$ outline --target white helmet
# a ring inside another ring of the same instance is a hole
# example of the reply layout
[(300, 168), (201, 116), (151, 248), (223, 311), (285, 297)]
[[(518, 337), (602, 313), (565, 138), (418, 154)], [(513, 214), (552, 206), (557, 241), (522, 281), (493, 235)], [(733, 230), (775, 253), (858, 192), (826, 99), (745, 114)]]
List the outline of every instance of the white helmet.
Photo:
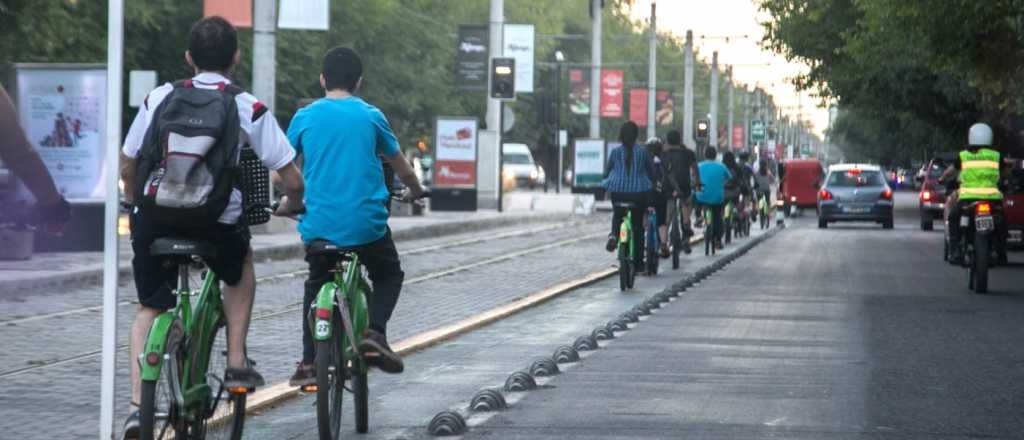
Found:
[(982, 123), (976, 123), (969, 128), (968, 142), (969, 146), (992, 146), (993, 132), (989, 125)]

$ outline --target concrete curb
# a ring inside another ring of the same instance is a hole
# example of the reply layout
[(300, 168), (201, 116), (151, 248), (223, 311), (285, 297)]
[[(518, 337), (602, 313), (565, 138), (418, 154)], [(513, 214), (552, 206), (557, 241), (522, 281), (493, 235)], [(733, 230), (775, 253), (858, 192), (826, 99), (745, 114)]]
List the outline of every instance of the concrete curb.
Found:
[[(476, 220), (461, 220), (450, 222), (408, 227), (393, 232), (394, 241), (403, 241), (417, 238), (436, 237), (459, 233), (472, 232), (514, 225), (523, 225), (570, 219), (574, 215), (565, 213), (554, 213), (537, 215), (507, 214)], [(5, 281), (0, 281), (0, 296), (21, 291), (51, 288), (66, 286), (81, 287), (85, 285), (102, 283), (103, 272), (102, 268), (71, 271), (43, 278)], [(253, 250), (254, 261), (272, 261), (303, 257), (304, 251), (302, 243), (297, 240), (293, 243), (260, 247)], [(133, 275), (130, 262), (125, 262), (119, 265), (119, 278), (122, 282)]]

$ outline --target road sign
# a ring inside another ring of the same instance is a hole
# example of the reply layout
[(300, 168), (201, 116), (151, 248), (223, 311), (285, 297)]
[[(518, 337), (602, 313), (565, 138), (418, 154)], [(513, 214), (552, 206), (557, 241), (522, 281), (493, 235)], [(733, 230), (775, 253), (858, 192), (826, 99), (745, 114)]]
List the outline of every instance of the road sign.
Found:
[(763, 142), (765, 139), (766, 129), (764, 121), (760, 120), (753, 120), (749, 123), (751, 124), (750, 131), (750, 137), (752, 142)]

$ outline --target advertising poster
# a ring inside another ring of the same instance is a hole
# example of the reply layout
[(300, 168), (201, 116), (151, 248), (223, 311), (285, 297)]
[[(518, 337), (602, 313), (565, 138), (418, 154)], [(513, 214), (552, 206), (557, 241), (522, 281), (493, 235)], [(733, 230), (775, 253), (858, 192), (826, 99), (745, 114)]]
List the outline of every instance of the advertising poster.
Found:
[(58, 189), (67, 199), (80, 202), (87, 201), (102, 201), (105, 196), (105, 188), (103, 183), (105, 151), (104, 147), (106, 114), (106, 72), (104, 67), (78, 66), (15, 65), (16, 97), (20, 122), (25, 131), (29, 141), (40, 155), (52, 176)]
[(667, 90), (658, 90), (656, 93), (656, 107), (655, 116), (657, 125), (672, 125), (674, 120), (674, 101)]
[(572, 114), (581, 115), (590, 115), (590, 69), (569, 69), (569, 76), (570, 91), (569, 96), (569, 106)]
[(578, 188), (593, 187), (599, 187), (602, 180), (605, 164), (605, 144), (604, 140), (598, 139), (577, 139), (575, 142), (575, 153), (573, 165), (573, 186)]
[(534, 89), (534, 64), (535, 30), (533, 25), (507, 24), (503, 26), (504, 31), (503, 36), (504, 52), (503, 56), (515, 58), (515, 93), (532, 93)]
[(601, 70), (601, 79), (600, 116), (610, 118), (621, 118), (623, 114), (624, 74), (623, 70)]
[(236, 27), (243, 28), (248, 28), (252, 27), (253, 5), (253, 0), (204, 0), (203, 16), (208, 17), (218, 15), (224, 18)]
[(736, 124), (733, 128), (733, 140), (732, 149), (743, 149), (746, 145), (744, 134), (744, 128), (742, 124)]
[(630, 90), (629, 95), (629, 107), (630, 111), (629, 116), (629, 120), (644, 128), (647, 124), (648, 89), (635, 88)]
[(434, 167), (434, 187), (453, 188), (475, 188), (477, 179), (477, 120), (473, 118), (452, 118), (442, 117), (437, 119), (435, 144), (436, 156)]
[(328, 0), (279, 0), (278, 27), (282, 29), (311, 30), (325, 31), (329, 30), (330, 6)]
[(487, 25), (459, 25), (456, 53), (455, 74), (456, 88), (460, 90), (486, 90), (488, 82), (488, 63), (489, 31)]

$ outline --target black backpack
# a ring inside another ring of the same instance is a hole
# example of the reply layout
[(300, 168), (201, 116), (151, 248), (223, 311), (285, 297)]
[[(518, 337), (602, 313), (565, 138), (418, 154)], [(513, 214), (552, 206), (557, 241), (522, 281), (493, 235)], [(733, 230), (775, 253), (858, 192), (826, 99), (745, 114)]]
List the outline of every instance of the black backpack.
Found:
[(208, 227), (216, 222), (227, 207), (238, 171), (240, 124), (235, 98), (242, 90), (234, 86), (221, 83), (217, 89), (195, 88), (190, 80), (175, 82), (172, 91), (155, 110), (137, 159), (135, 198), (141, 211), (167, 225), (192, 229)]

